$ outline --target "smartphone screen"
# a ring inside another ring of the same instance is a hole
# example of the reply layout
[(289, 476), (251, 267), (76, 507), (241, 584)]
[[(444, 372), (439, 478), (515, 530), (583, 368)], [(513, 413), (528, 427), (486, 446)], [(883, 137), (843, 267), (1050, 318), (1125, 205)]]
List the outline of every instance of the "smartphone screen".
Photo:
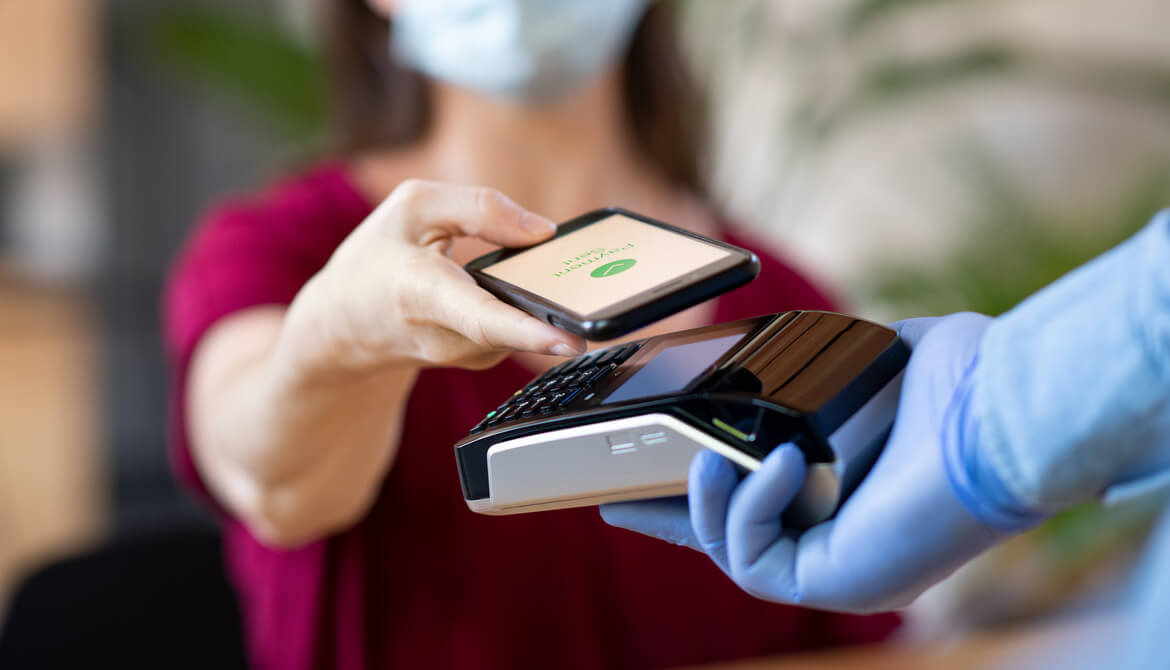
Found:
[(517, 254), (483, 269), (484, 273), (531, 292), (581, 315), (594, 314), (733, 255), (734, 251), (637, 220), (621, 214), (613, 215)]

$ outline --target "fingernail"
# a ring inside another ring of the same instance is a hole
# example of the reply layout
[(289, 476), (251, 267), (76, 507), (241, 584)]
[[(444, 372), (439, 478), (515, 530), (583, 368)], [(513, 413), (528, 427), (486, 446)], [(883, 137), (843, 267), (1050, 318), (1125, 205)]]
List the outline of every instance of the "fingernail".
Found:
[(525, 214), (521, 221), (521, 225), (526, 229), (534, 233), (541, 234), (548, 234), (556, 231), (556, 224), (545, 218), (534, 214)]
[(558, 343), (552, 347), (551, 352), (555, 355), (565, 357), (576, 356), (584, 351), (565, 343)]

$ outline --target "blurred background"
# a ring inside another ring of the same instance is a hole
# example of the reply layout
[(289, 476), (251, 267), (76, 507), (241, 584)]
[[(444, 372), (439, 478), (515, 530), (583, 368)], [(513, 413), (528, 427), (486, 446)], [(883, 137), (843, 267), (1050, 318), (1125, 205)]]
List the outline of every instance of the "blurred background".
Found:
[[(1160, 0), (692, 0), (679, 3), (684, 34), (712, 113), (710, 169), (719, 203), (865, 316), (884, 320), (967, 309), (996, 314), (1134, 232), (1170, 199), (1170, 6)], [(324, 106), (311, 0), (105, 0), (11, 0), (0, 4), (0, 621), (11, 589), (45, 565), (120, 539), (184, 531), (215, 544), (209, 517), (176, 488), (166, 461), (166, 377), (158, 329), (159, 282), (196, 213), (220, 194), (253, 188), (324, 151)], [(906, 634), (911, 644), (933, 644), (960, 631), (1014, 631), (1082, 612), (1108, 617), (1122, 589), (1120, 577), (1147, 530), (1155, 505), (1148, 501), (1109, 509), (1089, 506), (1071, 511), (994, 552), (930, 593), (911, 612)]]

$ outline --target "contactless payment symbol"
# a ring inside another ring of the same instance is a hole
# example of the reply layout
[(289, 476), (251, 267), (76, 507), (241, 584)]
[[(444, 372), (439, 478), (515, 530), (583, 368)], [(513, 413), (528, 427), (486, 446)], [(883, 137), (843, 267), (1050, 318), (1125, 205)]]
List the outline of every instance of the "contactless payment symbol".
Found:
[(596, 278), (612, 276), (623, 272), (633, 267), (637, 262), (633, 259), (620, 259), (602, 265), (594, 269), (589, 275)]

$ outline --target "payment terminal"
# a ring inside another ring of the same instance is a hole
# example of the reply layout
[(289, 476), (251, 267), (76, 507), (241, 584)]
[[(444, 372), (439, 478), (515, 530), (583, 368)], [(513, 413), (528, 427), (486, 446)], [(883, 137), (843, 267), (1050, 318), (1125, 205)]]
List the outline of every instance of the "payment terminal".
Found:
[(685, 494), (690, 460), (700, 449), (712, 449), (747, 470), (754, 470), (774, 447), (791, 442), (803, 450), (808, 466), (804, 486), (783, 520), (795, 527), (808, 527), (831, 516), (876, 459), (894, 421), (902, 372), (910, 353), (892, 329), (841, 314), (809, 311), (792, 311), (620, 343), (570, 360), (548, 370), (491, 411), (455, 448), (463, 492), (470, 510), (486, 514), (512, 514)]

